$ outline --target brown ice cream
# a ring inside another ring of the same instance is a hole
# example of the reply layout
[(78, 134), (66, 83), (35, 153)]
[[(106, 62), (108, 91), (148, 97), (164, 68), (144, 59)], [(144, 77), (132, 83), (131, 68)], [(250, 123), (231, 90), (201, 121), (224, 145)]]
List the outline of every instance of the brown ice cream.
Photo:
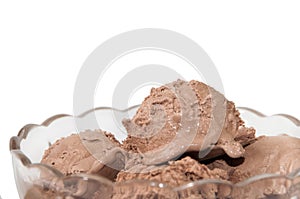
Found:
[(61, 193), (55, 191), (43, 189), (44, 188), (37, 186), (35, 186), (29, 189), (24, 197), (24, 199), (49, 199), (64, 198), (64, 195)]
[[(133, 183), (128, 182), (124, 183), (116, 184), (113, 191), (112, 198), (113, 199), (179, 199), (178, 194), (170, 187), (160, 187), (156, 185), (158, 184), (150, 184), (145, 181), (140, 181)], [(97, 197), (99, 198), (93, 198), (95, 199), (99, 199), (102, 197)]]
[(153, 181), (162, 182), (168, 184), (169, 186), (176, 187), (187, 183), (192, 181), (196, 181), (202, 179), (220, 179), (227, 180), (228, 176), (226, 171), (221, 169), (214, 169), (210, 170), (206, 165), (201, 164), (197, 161), (189, 157), (185, 157), (183, 159), (175, 161), (171, 161), (166, 165), (159, 166), (157, 167), (141, 165), (137, 165), (131, 168), (126, 171), (121, 171), (118, 175), (116, 181), (121, 182), (136, 179), (148, 180)]
[(61, 179), (55, 182), (56, 184), (54, 185), (46, 183), (44, 184), (40, 183), (29, 188), (29, 189), (23, 199), (111, 199), (113, 195), (113, 188), (112, 183), (105, 183), (105, 179), (100, 180), (101, 182), (90, 179), (86, 180), (84, 177), (80, 178), (79, 176), (74, 177), (69, 176), (64, 178), (64, 183)]
[[(300, 138), (283, 135), (281, 136), (265, 136), (259, 137), (257, 141), (245, 148), (245, 154), (243, 158), (234, 159), (227, 157), (222, 157), (207, 165), (210, 168), (219, 168), (228, 171), (229, 175), (229, 180), (233, 183), (238, 183), (257, 175), (268, 174), (273, 174), (286, 175), (299, 168), (300, 168), (300, 159), (298, 158), (300, 153)], [(288, 186), (288, 184), (282, 184), (279, 182), (285, 182), (278, 180), (271, 180), (263, 183), (259, 183), (247, 185), (247, 189), (242, 189), (243, 195), (255, 198), (254, 196), (261, 197), (267, 195), (279, 195), (284, 193), (282, 187), (284, 186)]]
[[(233, 174), (233, 176), (238, 176), (238, 178), (232, 180), (237, 181), (244, 180), (252, 176), (267, 173), (275, 173), (285, 175), (291, 172), (300, 167), (300, 159), (298, 158), (300, 153), (300, 139), (289, 136), (268, 136), (257, 139), (259, 140), (246, 148), (245, 159), (244, 163), (237, 167), (237, 168)], [(244, 175), (234, 175), (236, 174), (242, 174)]]
[(96, 174), (107, 177), (112, 180), (115, 178), (118, 171), (124, 168), (125, 157), (119, 149), (120, 143), (116, 140), (112, 134), (99, 130), (93, 131), (86, 131), (79, 134), (74, 134), (56, 141), (56, 142), (49, 147), (45, 152), (41, 163), (48, 164), (62, 172), (63, 174), (68, 175), (79, 173), (83, 173)]
[[(228, 175), (227, 171), (220, 169), (214, 169), (210, 170), (206, 165), (202, 164), (195, 160), (189, 157), (186, 157), (182, 159), (175, 161), (171, 161), (166, 165), (157, 166), (153, 166), (137, 165), (133, 167), (126, 171), (121, 171), (118, 175), (116, 181), (119, 182), (126, 182), (132, 180), (147, 180), (156, 182), (160, 183), (164, 183), (169, 186), (175, 188), (180, 186), (185, 185), (191, 182), (200, 180), (205, 179), (209, 179), (228, 180)], [(202, 198), (215, 198), (215, 196), (220, 195), (218, 188), (214, 185), (210, 184), (211, 185), (203, 186), (197, 190), (201, 192), (201, 196), (207, 196)], [(186, 198), (191, 197), (194, 193), (190, 192), (186, 192), (184, 197), (179, 198)], [(201, 198), (198, 194), (196, 198)], [(140, 192), (141, 195), (146, 194), (141, 192)]]
[[(58, 140), (46, 150), (42, 162), (57, 169), (67, 176), (79, 173), (95, 174), (106, 177), (114, 183), (106, 197), (115, 199), (166, 198), (172, 199), (181, 198), (226, 198), (231, 194), (232, 198), (263, 198), (267, 196), (282, 194), (280, 185), (274, 183), (258, 184), (251, 184), (243, 189), (233, 190), (219, 187), (213, 183), (199, 186), (195, 186), (195, 190), (189, 189), (177, 192), (178, 186), (188, 186), (188, 183), (204, 179), (229, 181), (233, 183), (239, 183), (252, 176), (268, 173), (288, 174), (295, 169), (300, 167), (300, 160), (296, 158), (300, 151), (300, 139), (287, 136), (265, 137), (255, 138), (255, 129), (246, 127), (233, 102), (227, 100), (223, 95), (212, 88), (198, 81), (187, 82), (179, 80), (157, 88), (153, 88), (149, 96), (145, 98), (133, 119), (125, 119), (123, 123), (128, 133), (127, 138), (120, 144), (113, 135), (102, 130), (86, 131)], [(86, 186), (77, 185), (78, 194), (63, 197), (54, 191), (34, 187), (28, 191), (26, 199), (45, 198), (55, 198), (59, 196), (66, 199), (89, 198), (95, 199), (103, 198), (103, 191), (100, 184), (93, 184)], [(162, 188), (162, 183), (168, 188)]]
[(263, 174), (278, 174), (285, 175), (291, 172), (300, 167), (300, 159), (295, 157), (298, 157), (300, 153), (300, 139), (285, 135), (281, 136), (265, 136), (259, 137), (257, 141), (250, 145), (245, 148), (245, 154), (243, 158), (235, 159), (229, 158), (225, 158), (219, 159), (208, 165), (210, 169), (211, 168), (217, 168), (224, 169), (228, 171), (230, 170), (230, 180), (234, 183), (240, 182), (253, 176)]
[[(131, 120), (127, 119), (123, 123), (127, 130), (129, 137), (122, 143), (127, 150), (144, 153), (151, 151), (155, 151), (168, 145), (174, 146), (158, 152), (143, 161), (147, 164), (161, 163), (169, 160), (187, 151), (201, 151), (205, 155), (210, 148), (214, 149), (204, 158), (209, 158), (225, 153), (234, 158), (242, 157), (244, 153), (243, 145), (250, 143), (254, 138), (255, 130), (252, 128), (246, 128), (233, 103), (225, 99), (223, 95), (212, 88), (200, 82), (196, 81), (184, 82), (186, 81), (178, 80), (167, 85), (152, 89), (150, 95), (144, 100), (136, 114)], [(193, 120), (190, 124), (197, 124), (195, 135), (190, 135), (190, 132), (179, 132), (183, 122), (188, 119)], [(183, 110), (189, 110), (191, 113), (184, 117), (182, 115)], [(187, 146), (183, 146), (183, 141), (187, 139), (187, 136), (190, 141)], [(182, 100), (183, 96), (188, 96)], [(175, 139), (176, 135), (180, 139)]]

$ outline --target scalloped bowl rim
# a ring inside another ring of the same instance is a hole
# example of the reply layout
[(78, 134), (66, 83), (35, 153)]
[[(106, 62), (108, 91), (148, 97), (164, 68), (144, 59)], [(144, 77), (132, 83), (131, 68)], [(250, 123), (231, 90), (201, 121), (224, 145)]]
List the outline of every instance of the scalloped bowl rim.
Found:
[[(55, 175), (59, 179), (63, 180), (70, 177), (87, 179), (91, 179), (99, 181), (108, 185), (115, 185), (120, 186), (138, 182), (145, 183), (150, 186), (154, 186), (160, 188), (170, 188), (174, 191), (180, 191), (194, 186), (199, 185), (210, 183), (227, 185), (233, 188), (243, 187), (244, 186), (252, 183), (259, 180), (273, 178), (283, 178), (288, 180), (292, 180), (300, 175), (300, 168), (297, 169), (286, 175), (274, 174), (264, 174), (253, 176), (243, 181), (239, 182), (235, 184), (231, 182), (222, 180), (214, 179), (204, 179), (196, 181), (189, 182), (183, 185), (176, 187), (171, 187), (165, 183), (155, 181), (145, 180), (133, 180), (127, 181), (120, 183), (116, 183), (98, 175), (87, 174), (83, 173), (75, 174), (68, 176), (66, 176), (58, 170), (48, 165), (40, 163), (32, 163), (30, 159), (24, 154), (20, 148), (20, 144), (22, 140), (26, 138), (29, 132), (33, 129), (37, 127), (49, 127), (55, 121), (59, 119), (67, 117), (76, 118), (81, 118), (90, 113), (94, 111), (105, 110), (112, 110), (121, 112), (125, 112), (138, 107), (141, 105), (136, 105), (130, 107), (126, 109), (120, 109), (109, 107), (99, 107), (86, 111), (81, 114), (77, 116), (66, 114), (58, 114), (50, 117), (40, 124), (28, 124), (22, 127), (19, 132), (17, 136), (11, 137), (9, 146), (11, 154), (16, 156), (22, 163), (23, 166), (30, 168), (37, 167), (41, 169), (45, 169), (45, 168)], [(244, 110), (252, 113), (259, 117), (265, 118), (268, 117), (281, 117), (289, 120), (294, 123), (296, 127), (299, 127), (299, 133), (300, 131), (300, 120), (293, 116), (286, 114), (276, 114), (268, 116), (256, 110), (246, 107), (237, 107), (238, 110)]]

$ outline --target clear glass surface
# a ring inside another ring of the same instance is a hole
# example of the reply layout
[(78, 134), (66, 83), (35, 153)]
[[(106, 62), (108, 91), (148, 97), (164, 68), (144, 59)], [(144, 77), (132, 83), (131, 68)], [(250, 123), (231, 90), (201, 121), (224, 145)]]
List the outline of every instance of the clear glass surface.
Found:
[[(125, 194), (124, 190), (131, 190), (127, 198), (234, 198), (264, 198), (260, 197), (267, 192), (265, 184), (276, 186), (277, 193), (264, 197), (267, 198), (288, 198), (293, 199), (300, 198), (300, 168), (285, 176), (281, 176), (276, 174), (268, 174), (256, 176), (239, 183), (235, 184), (218, 180), (203, 180), (195, 181), (179, 187), (172, 188), (162, 183), (146, 181), (134, 181), (117, 184), (106, 179), (95, 175), (81, 174), (66, 176), (54, 168), (39, 163), (45, 150), (53, 143), (58, 139), (80, 131), (99, 128), (114, 133), (117, 139), (121, 140), (126, 137), (126, 133), (121, 124), (121, 119), (126, 118), (131, 118), (139, 106), (135, 106), (125, 110), (120, 110), (103, 107), (88, 111), (77, 117), (66, 115), (57, 115), (48, 119), (40, 125), (32, 124), (28, 124), (21, 129), (18, 135), (11, 138), (10, 143), (10, 150), (12, 155), (15, 179), (20, 198), (32, 199), (39, 198), (64, 198), (68, 199), (91, 198), (111, 198), (113, 194), (115, 198)], [(257, 131), (257, 136), (262, 135), (275, 135), (286, 134), (300, 138), (300, 121), (292, 116), (281, 114), (270, 116), (266, 116), (259, 112), (249, 108), (244, 108), (240, 107), (239, 109), (242, 118), (245, 122), (247, 126), (253, 126)], [(213, 195), (207, 192), (207, 188), (217, 191), (218, 195)], [(261, 190), (257, 190), (255, 196), (251, 190), (253, 187), (261, 187)], [(150, 195), (145, 191), (151, 189), (152, 191)], [(143, 194), (136, 190), (145, 190)], [(46, 189), (50, 191), (40, 191)]]

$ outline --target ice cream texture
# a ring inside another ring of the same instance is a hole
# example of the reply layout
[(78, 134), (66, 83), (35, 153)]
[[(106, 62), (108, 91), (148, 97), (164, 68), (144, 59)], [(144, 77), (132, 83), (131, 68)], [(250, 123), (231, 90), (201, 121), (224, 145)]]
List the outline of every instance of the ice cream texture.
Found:
[[(46, 150), (41, 162), (55, 168), (67, 176), (79, 173), (93, 174), (107, 178), (117, 185), (134, 180), (143, 180), (163, 183), (171, 188), (175, 188), (196, 181), (206, 179), (214, 179), (237, 183), (241, 182), (253, 176), (268, 173), (288, 174), (295, 169), (300, 167), (300, 161), (297, 157), (300, 151), (300, 139), (288, 136), (260, 137), (255, 137), (255, 129), (251, 127), (246, 127), (234, 103), (228, 100), (219, 92), (203, 83), (193, 80), (189, 82), (179, 80), (151, 90), (150, 94), (142, 103), (132, 119), (124, 118), (123, 122), (128, 134), (126, 138), (122, 143), (115, 139), (113, 134), (100, 130), (90, 130), (59, 139)], [(113, 190), (111, 198), (169, 198), (162, 189), (152, 187), (144, 188), (133, 191), (127, 188)], [(202, 192), (202, 198), (214, 198), (223, 194), (214, 186), (207, 186)], [(270, 191), (274, 193), (277, 188), (275, 184), (267, 185), (262, 193), (257, 192), (258, 197), (266, 196)], [(31, 189), (29, 194), (38, 194), (42, 193), (40, 189)], [(175, 196), (179, 198), (193, 198), (193, 193), (189, 193), (185, 196)], [(93, 199), (101, 198), (101, 192), (94, 192)], [(182, 128), (191, 125), (194, 129), (186, 131)], [(48, 191), (47, 194), (53, 193)]]
[(279, 136), (264, 136), (258, 137), (257, 141), (250, 145), (245, 148), (245, 154), (243, 158), (234, 159), (227, 157), (226, 158), (222, 157), (218, 158), (213, 162), (208, 165), (209, 168), (218, 168), (226, 170), (230, 173), (230, 180), (234, 183), (240, 182), (249, 178), (253, 176), (264, 174), (275, 174), (286, 175), (300, 167), (300, 159), (298, 158), (300, 153), (300, 139), (285, 135)]
[(112, 180), (116, 177), (118, 171), (124, 168), (125, 160), (123, 155), (118, 149), (121, 144), (115, 139), (113, 135), (104, 131), (100, 130), (95, 130), (93, 131), (88, 131), (82, 132), (78, 134), (73, 134), (65, 138), (58, 140), (48, 148), (45, 152), (41, 163), (50, 165), (63, 173), (63, 174), (68, 175), (79, 173), (95, 174), (106, 177)]
[[(239, 112), (236, 109), (233, 102), (226, 100), (222, 94), (201, 82), (195, 81), (186, 82), (181, 80), (178, 80), (167, 85), (152, 89), (150, 95), (145, 99), (134, 117), (123, 121), (128, 133), (127, 139), (123, 142), (123, 146), (129, 150), (143, 152), (154, 151), (169, 144), (175, 147), (168, 150), (161, 151), (153, 156), (150, 164), (154, 162), (159, 163), (169, 160), (187, 151), (207, 151), (212, 150), (202, 158), (214, 157), (224, 153), (224, 152), (233, 158), (242, 157), (244, 153), (243, 145), (250, 143), (255, 138), (255, 129), (245, 127), (244, 123), (239, 116)], [(187, 117), (192, 118), (197, 125), (196, 133), (193, 135), (179, 131), (182, 123), (187, 119), (182, 117), (182, 110), (190, 110), (199, 109), (193, 112), (198, 115), (191, 115)], [(181, 103), (179, 99), (186, 95), (188, 92), (188, 98), (196, 99), (190, 103)], [(181, 147), (184, 139), (189, 136), (192, 136), (187, 147)], [(177, 90), (178, 95), (172, 90)]]

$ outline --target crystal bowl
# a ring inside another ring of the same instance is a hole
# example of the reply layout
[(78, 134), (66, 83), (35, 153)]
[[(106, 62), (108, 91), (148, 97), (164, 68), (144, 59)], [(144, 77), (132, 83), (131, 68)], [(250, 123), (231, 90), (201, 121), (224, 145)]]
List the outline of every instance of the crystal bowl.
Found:
[[(47, 165), (39, 163), (45, 150), (58, 139), (69, 135), (75, 132), (79, 132), (84, 130), (101, 128), (103, 130), (114, 133), (117, 139), (121, 140), (125, 138), (126, 134), (121, 124), (121, 118), (131, 118), (137, 110), (138, 106), (134, 106), (125, 110), (121, 110), (105, 107), (100, 107), (86, 112), (78, 116), (74, 116), (62, 114), (53, 116), (39, 125), (35, 124), (29, 124), (25, 126), (19, 131), (18, 135), (11, 138), (10, 143), (10, 149), (12, 157), (15, 179), (20, 199), (51, 198), (82, 199), (113, 198), (119, 198), (120, 194), (125, 198), (168, 198), (172, 199), (181, 198), (288, 198), (293, 199), (300, 198), (300, 168), (284, 176), (276, 174), (265, 174), (252, 177), (242, 182), (235, 184), (219, 180), (204, 180), (194, 181), (179, 187), (169, 187), (168, 185), (158, 182), (135, 180), (122, 183), (115, 183), (107, 179), (100, 176), (84, 174), (78, 174), (69, 176), (65, 176), (59, 171)], [(238, 109), (247, 126), (252, 126), (257, 130), (256, 136), (265, 135), (278, 135), (285, 134), (300, 138), (300, 121), (291, 115), (279, 114), (270, 116), (266, 116), (255, 110), (243, 107), (239, 107)], [(276, 193), (265, 195), (267, 191), (264, 184), (276, 184)], [(206, 187), (210, 187), (216, 190), (218, 194), (211, 195), (202, 190)], [(151, 194), (145, 191), (143, 195), (136, 190), (151, 190)], [(253, 187), (261, 187), (261, 190), (252, 191)]]

